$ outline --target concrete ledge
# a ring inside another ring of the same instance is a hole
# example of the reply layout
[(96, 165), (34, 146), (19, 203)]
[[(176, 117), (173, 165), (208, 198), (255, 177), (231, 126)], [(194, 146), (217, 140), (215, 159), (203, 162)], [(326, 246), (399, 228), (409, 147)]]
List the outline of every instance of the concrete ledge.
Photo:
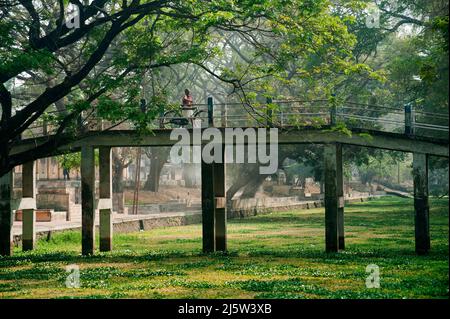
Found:
[(101, 198), (97, 200), (96, 201), (96, 209), (98, 210), (107, 209), (111, 209), (113, 208), (112, 203), (112, 199), (109, 199)]
[(36, 209), (36, 199), (34, 198), (27, 198), (26, 197), (16, 200), (17, 208), (17, 210), (32, 209)]

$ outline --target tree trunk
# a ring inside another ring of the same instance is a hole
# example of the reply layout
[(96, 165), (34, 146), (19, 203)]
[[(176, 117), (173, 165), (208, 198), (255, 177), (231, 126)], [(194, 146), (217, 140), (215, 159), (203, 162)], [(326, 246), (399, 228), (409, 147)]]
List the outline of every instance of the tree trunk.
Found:
[(118, 155), (113, 152), (113, 168), (112, 185), (113, 193), (123, 193), (123, 171), (126, 167), (122, 161), (120, 159)]
[(185, 182), (185, 186), (189, 188), (193, 188), (197, 186), (196, 183), (195, 172), (196, 174), (196, 168), (200, 165), (191, 163), (187, 163), (183, 165), (183, 178)]
[(123, 170), (129, 166), (131, 162), (126, 160), (123, 156), (123, 148), (120, 154), (117, 149), (113, 149), (112, 156), (113, 161), (112, 165), (113, 173), (112, 179), (113, 201), (113, 210), (120, 214), (124, 214), (125, 212), (124, 199)]
[(303, 189), (307, 188), (306, 187), (306, 178), (305, 176), (301, 176), (300, 178), (299, 176), (299, 183), (298, 185)]
[[(0, 84), (0, 104), (2, 112), (0, 122), (0, 127), (3, 128), (7, 128), (8, 121), (11, 117), (12, 113), (12, 97), (10, 92), (6, 88), (3, 84)], [(7, 134), (8, 130), (6, 129), (4, 131), (0, 130), (1, 135), (6, 138), (4, 143), (0, 143), (0, 177), (7, 173), (10, 169), (9, 160), (9, 149), (8, 138)]]
[(232, 199), (235, 194), (243, 187), (248, 183), (248, 179), (246, 178), (240, 178), (234, 183), (230, 186), (226, 193), (226, 203), (228, 211), (231, 211), (232, 205)]
[(8, 145), (6, 144), (2, 145), (0, 145), (0, 177), (7, 173), (9, 171), (8, 166), (9, 168), (9, 154)]
[(241, 196), (243, 198), (253, 198), (255, 197), (257, 192), (264, 181), (269, 175), (257, 175), (255, 178), (250, 181), (249, 182), (245, 187), (243, 192)]
[(228, 189), (226, 193), (226, 202), (228, 210), (231, 210), (233, 196), (241, 189), (250, 183), (251, 183), (255, 176), (259, 176), (259, 166), (254, 164), (252, 165), (245, 165), (240, 166), (238, 170), (234, 174), (235, 176), (235, 180)]
[(150, 171), (143, 189), (148, 191), (155, 192), (159, 191), (160, 178), (161, 172), (164, 166), (167, 162), (170, 152), (170, 148), (160, 148), (157, 152), (154, 147), (150, 152), (144, 152), (151, 161), (150, 166)]

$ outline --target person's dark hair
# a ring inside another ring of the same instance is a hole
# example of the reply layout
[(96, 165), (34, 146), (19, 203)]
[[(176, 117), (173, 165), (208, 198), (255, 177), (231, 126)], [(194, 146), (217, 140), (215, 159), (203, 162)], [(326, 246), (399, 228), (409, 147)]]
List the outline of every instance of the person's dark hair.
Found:
[(185, 94), (188, 95), (190, 94), (190, 91), (187, 89), (185, 89)]

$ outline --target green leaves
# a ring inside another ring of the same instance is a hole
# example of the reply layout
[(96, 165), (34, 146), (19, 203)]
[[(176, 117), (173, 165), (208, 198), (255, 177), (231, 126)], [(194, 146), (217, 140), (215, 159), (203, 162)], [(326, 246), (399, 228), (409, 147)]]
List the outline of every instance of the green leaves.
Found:
[(341, 133), (349, 137), (353, 136), (352, 135), (352, 131), (348, 128), (347, 127), (344, 123), (340, 123), (340, 122), (338, 123), (330, 129), (330, 131), (337, 132)]
[(60, 165), (64, 168), (68, 170), (75, 169), (79, 168), (81, 165), (81, 153), (77, 152), (79, 153), (72, 153), (60, 155), (56, 157), (57, 160)]
[[(349, 31), (343, 19), (351, 15), (334, 13), (335, 4), (327, 0), (185, 0), (156, 3), (154, 8), (147, 1), (129, 2), (130, 7), (121, 9), (115, 1), (102, 7), (103, 13), (91, 18), (85, 25), (84, 35), (78, 40), (52, 52), (30, 50), (28, 34), (30, 22), (23, 18), (30, 16), (23, 8), (0, 23), (0, 47), (0, 72), (17, 73), (21, 70), (32, 71), (35, 75), (23, 84), (23, 90), (37, 87), (41, 91), (63, 82), (82, 69), (96, 51), (112, 24), (118, 23), (118, 15), (127, 17), (127, 10), (136, 9), (126, 22), (133, 22), (116, 36), (101, 60), (82, 81), (71, 89), (64, 100), (65, 106), (69, 112), (95, 109), (96, 116), (114, 123), (124, 120), (131, 121), (138, 130), (148, 130), (151, 122), (163, 109), (167, 109), (179, 93), (173, 90), (183, 77), (178, 66), (194, 69), (193, 65), (202, 66), (194, 71), (200, 74), (188, 77), (193, 84), (201, 77), (211, 79), (221, 90), (248, 95), (248, 99), (255, 101), (260, 96), (308, 96), (320, 98), (330, 93), (336, 85), (353, 74), (376, 77), (368, 67), (363, 64), (354, 62), (351, 54), (357, 40)], [(50, 3), (39, 11), (42, 25), (48, 25), (49, 33), (57, 22), (55, 13), (59, 6)], [(79, 31), (73, 30), (69, 34), (57, 35), (51, 41), (62, 41)], [(140, 101), (143, 97), (148, 101), (147, 112), (140, 110)], [(100, 19), (115, 14), (114, 22), (101, 23)], [(225, 43), (229, 40), (234, 43), (235, 49)], [(314, 119), (314, 125), (320, 124), (318, 119)], [(88, 30), (88, 25), (96, 25)]]
[(52, 74), (53, 72), (51, 66), (52, 58), (52, 54), (45, 50), (33, 50), (31, 49), (24, 51), (14, 47), (0, 48), (0, 73), (10, 74), (18, 72), (23, 69), (31, 70), (40, 69), (47, 74)]

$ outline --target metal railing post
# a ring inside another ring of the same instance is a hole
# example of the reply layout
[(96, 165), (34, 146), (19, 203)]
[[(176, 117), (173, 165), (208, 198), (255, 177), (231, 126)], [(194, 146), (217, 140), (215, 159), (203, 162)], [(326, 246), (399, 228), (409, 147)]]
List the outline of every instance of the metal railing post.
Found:
[(333, 93), (332, 98), (333, 96), (332, 103), (330, 110), (330, 125), (333, 126), (337, 124), (337, 103), (335, 93), (334, 95)]
[(214, 127), (214, 116), (213, 118), (214, 106), (213, 99), (212, 97), (208, 97), (207, 103), (208, 107), (208, 123), (210, 127)]
[(159, 126), (162, 130), (164, 127), (164, 118), (165, 110), (163, 105), (162, 107), (159, 114)]
[(405, 134), (408, 135), (414, 135), (415, 132), (414, 127), (414, 123), (415, 121), (413, 104), (411, 103), (407, 103), (404, 108), (405, 110)]

